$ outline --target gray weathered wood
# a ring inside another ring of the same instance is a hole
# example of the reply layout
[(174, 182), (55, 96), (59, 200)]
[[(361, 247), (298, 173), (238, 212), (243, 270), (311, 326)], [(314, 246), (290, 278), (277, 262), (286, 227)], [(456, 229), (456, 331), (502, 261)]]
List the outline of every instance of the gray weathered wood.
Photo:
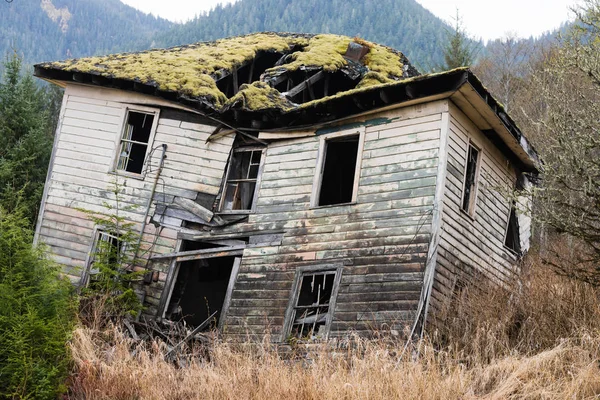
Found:
[(210, 222), (212, 219), (214, 214), (209, 210), (208, 210), (192, 200), (180, 197), (175, 197), (174, 200), (175, 204), (179, 205), (185, 210), (195, 215), (201, 219), (206, 222)]
[(236, 257), (233, 264), (227, 289), (226, 294), (221, 311), (219, 322), (219, 329), (223, 329), (224, 322), (228, 313), (234, 288), (238, 275), (241, 262), (241, 257)]

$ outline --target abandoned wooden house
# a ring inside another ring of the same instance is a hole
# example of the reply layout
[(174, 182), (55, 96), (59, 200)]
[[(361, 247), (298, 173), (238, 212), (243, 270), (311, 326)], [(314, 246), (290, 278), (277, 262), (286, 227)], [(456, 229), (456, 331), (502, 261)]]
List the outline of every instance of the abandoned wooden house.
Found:
[(105, 204), (115, 204), (114, 183), (123, 187), (120, 212), (142, 236), (136, 269), (148, 271), (139, 289), (148, 316), (198, 325), (217, 312), (211, 325), (234, 339), (268, 333), (277, 341), (341, 336), (350, 329), (366, 335), (374, 328), (423, 326), (427, 316), (441, 309), (467, 279), (489, 279), (502, 285), (519, 273), (518, 258), (529, 247), (530, 221), (509, 194), (526, 184), (525, 174), (537, 173), (538, 156), (512, 120), (468, 68), (421, 76), (402, 53), (380, 45), (343, 36), (262, 33), (172, 48), (38, 64), (34, 75), (66, 88), (36, 231), (36, 241), (45, 243), (53, 257), (73, 281), (82, 286), (94, 278), (94, 261), (101, 242), (119, 248), (120, 233), (95, 225), (88, 212), (106, 213)]

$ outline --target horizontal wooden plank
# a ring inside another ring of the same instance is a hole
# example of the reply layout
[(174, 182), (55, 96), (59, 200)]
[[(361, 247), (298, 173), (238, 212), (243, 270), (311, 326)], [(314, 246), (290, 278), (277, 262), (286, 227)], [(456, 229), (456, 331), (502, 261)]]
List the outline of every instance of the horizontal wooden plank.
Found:
[(65, 118), (69, 118), (81, 120), (90, 123), (99, 123), (113, 125), (118, 127), (122, 124), (123, 118), (119, 115), (103, 114), (99, 114), (94, 112), (77, 110), (72, 108), (67, 107), (64, 113)]
[(120, 117), (124, 116), (123, 108), (119, 107), (111, 106), (107, 105), (106, 102), (100, 101), (91, 103), (84, 100), (84, 98), (79, 97), (69, 96), (67, 103), (67, 110), (71, 110), (87, 112), (104, 115), (109, 115), (115, 117)]
[(395, 145), (389, 145), (385, 147), (367, 151), (366, 149), (364, 152), (364, 158), (369, 159), (397, 156), (397, 162), (406, 155), (411, 153), (420, 152), (426, 152), (435, 149), (439, 149), (439, 140), (436, 133), (436, 138), (419, 142)]
[(62, 122), (62, 126), (67, 126), (81, 128), (86, 128), (97, 131), (102, 132), (109, 134), (114, 135), (118, 134), (119, 129), (119, 125), (108, 123), (101, 122), (97, 121), (91, 121), (69, 117), (65, 117)]
[(429, 150), (418, 150), (413, 152), (400, 155), (394, 155), (363, 159), (362, 164), (363, 168), (375, 167), (392, 164), (400, 163), (404, 163), (414, 161), (420, 161), (435, 158), (437, 157), (440, 148), (434, 148)]

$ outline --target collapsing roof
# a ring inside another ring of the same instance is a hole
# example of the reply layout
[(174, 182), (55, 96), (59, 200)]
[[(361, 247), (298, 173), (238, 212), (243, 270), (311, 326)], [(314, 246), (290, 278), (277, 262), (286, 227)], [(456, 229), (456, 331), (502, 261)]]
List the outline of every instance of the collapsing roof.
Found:
[(259, 33), (171, 48), (45, 63), (36, 66), (36, 71), (60, 71), (89, 75), (99, 83), (114, 81), (127, 81), (143, 87), (147, 91), (165, 92), (217, 111), (234, 108), (240, 108), (254, 111), (270, 109), (290, 110), (310, 101), (359, 87), (367, 87), (401, 80), (419, 74), (402, 53), (381, 45), (350, 37), (327, 34), (318, 35), (302, 34)]
[(420, 75), (403, 54), (391, 48), (356, 38), (326, 34), (319, 35), (263, 32), (254, 34), (170, 48), (44, 63), (35, 66), (35, 76), (62, 85), (66, 82), (76, 82), (139, 92), (160, 97), (186, 105), (221, 124), (235, 129), (261, 132), (295, 130), (316, 126), (391, 105), (433, 98), (451, 98), (501, 150), (523, 171), (537, 171), (539, 160), (535, 151), (503, 108), (466, 67), (435, 74)]

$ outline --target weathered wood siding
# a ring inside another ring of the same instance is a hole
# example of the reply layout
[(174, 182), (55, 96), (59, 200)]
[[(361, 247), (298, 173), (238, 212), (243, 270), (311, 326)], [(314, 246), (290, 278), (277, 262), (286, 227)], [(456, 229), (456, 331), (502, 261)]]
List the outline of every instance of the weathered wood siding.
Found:
[[(432, 302), (434, 310), (448, 304), (459, 280), (459, 285), (486, 277), (497, 283), (509, 283), (517, 271), (515, 254), (505, 248), (504, 243), (510, 208), (510, 202), (506, 195), (512, 188), (516, 179), (516, 173), (506, 158), (460, 110), (451, 103), (448, 134), (446, 174), (440, 237), (438, 249), (436, 272)], [(466, 214), (461, 209), (467, 151), (470, 140), (481, 150), (479, 162), (479, 179), (474, 218)]]
[[(436, 272), (431, 303), (434, 311), (446, 304), (458, 281), (484, 275), (500, 283), (509, 283), (516, 272), (516, 256), (503, 246), (510, 204), (503, 192), (511, 188), (517, 176), (505, 157), (449, 99), (378, 112), (317, 131), (315, 136), (274, 141), (267, 146), (255, 208), (245, 222), (206, 230), (206, 235), (195, 231), (196, 239), (225, 238), (270, 234), (280, 234), (281, 242), (245, 248), (224, 324), (226, 333), (234, 338), (267, 333), (280, 340), (296, 270), (302, 266), (344, 266), (330, 333), (333, 337), (351, 329), (365, 334), (383, 327), (401, 329), (412, 323), (423, 285), (423, 273), (429, 255), (435, 254)], [(83, 210), (105, 212), (104, 201), (115, 207), (114, 180), (123, 187), (120, 206), (137, 206), (134, 210), (120, 211), (139, 231), (158, 167), (161, 144), (167, 144), (167, 155), (154, 198), (155, 204), (172, 205), (175, 196), (195, 200), (199, 193), (218, 197), (234, 135), (206, 142), (214, 127), (192, 113), (174, 112), (180, 106), (139, 94), (72, 84), (66, 88), (53, 155), (35, 239), (46, 244), (55, 260), (65, 266), (66, 273), (76, 282), (84, 267), (93, 238), (94, 224)], [(357, 130), (365, 133), (356, 203), (311, 208), (322, 135)], [(148, 174), (142, 179), (114, 175), (112, 171), (127, 106), (134, 104), (161, 109)], [(159, 213), (158, 228), (148, 223), (143, 238), (143, 257), (177, 251), (183, 221), (169, 214)], [(468, 142), (472, 140), (481, 150), (475, 217), (470, 217), (460, 210)], [(145, 286), (146, 313), (156, 316), (169, 268), (169, 259), (149, 264), (158, 273), (158, 281)], [(528, 243), (530, 222), (524, 215), (519, 215), (522, 244)], [(433, 239), (438, 247), (429, 249)]]
[[(105, 213), (104, 201), (115, 207), (114, 183), (116, 179), (123, 188), (120, 207), (135, 205), (135, 210), (119, 212), (139, 230), (157, 170), (161, 152), (160, 145), (167, 144), (166, 158), (154, 199), (169, 204), (176, 195), (195, 200), (198, 191), (217, 195), (233, 139), (229, 136), (207, 144), (206, 140), (215, 127), (193, 122), (194, 116), (188, 113), (188, 122), (170, 118), (166, 108), (162, 107), (155, 137), (151, 146), (156, 149), (152, 154), (150, 172), (142, 179), (128, 178), (112, 174), (115, 157), (127, 106), (133, 104), (144, 104), (151, 107), (153, 99), (147, 96), (106, 89), (69, 85), (66, 90), (55, 145), (55, 151), (46, 187), (46, 194), (36, 232), (36, 239), (47, 245), (53, 258), (65, 267), (65, 271), (73, 281), (77, 281), (81, 274), (92, 240), (94, 224), (82, 210)], [(177, 239), (177, 230), (181, 225), (181, 220), (164, 216), (161, 221), (164, 227), (158, 231), (151, 223), (147, 225), (142, 244), (144, 256), (160, 253), (173, 252)], [(158, 300), (152, 297), (159, 294), (160, 282), (149, 294), (146, 301), (155, 305)], [(127, 103), (118, 102), (122, 94), (127, 97)]]
[(338, 129), (362, 126), (366, 133), (356, 204), (310, 208), (310, 201), (319, 150), (319, 136), (307, 138), (272, 143), (268, 147), (256, 209), (243, 228), (239, 226), (213, 232), (220, 235), (229, 232), (283, 232), (282, 245), (245, 249), (226, 321), (225, 331), (230, 335), (262, 334), (268, 331), (279, 340), (296, 270), (299, 266), (344, 265), (331, 332), (333, 337), (349, 329), (365, 333), (385, 326), (402, 328), (411, 322), (421, 292), (422, 274), (430, 240), (431, 219), (437, 175), (441, 114), (447, 110), (447, 102), (442, 101), (385, 112), (355, 121)]

